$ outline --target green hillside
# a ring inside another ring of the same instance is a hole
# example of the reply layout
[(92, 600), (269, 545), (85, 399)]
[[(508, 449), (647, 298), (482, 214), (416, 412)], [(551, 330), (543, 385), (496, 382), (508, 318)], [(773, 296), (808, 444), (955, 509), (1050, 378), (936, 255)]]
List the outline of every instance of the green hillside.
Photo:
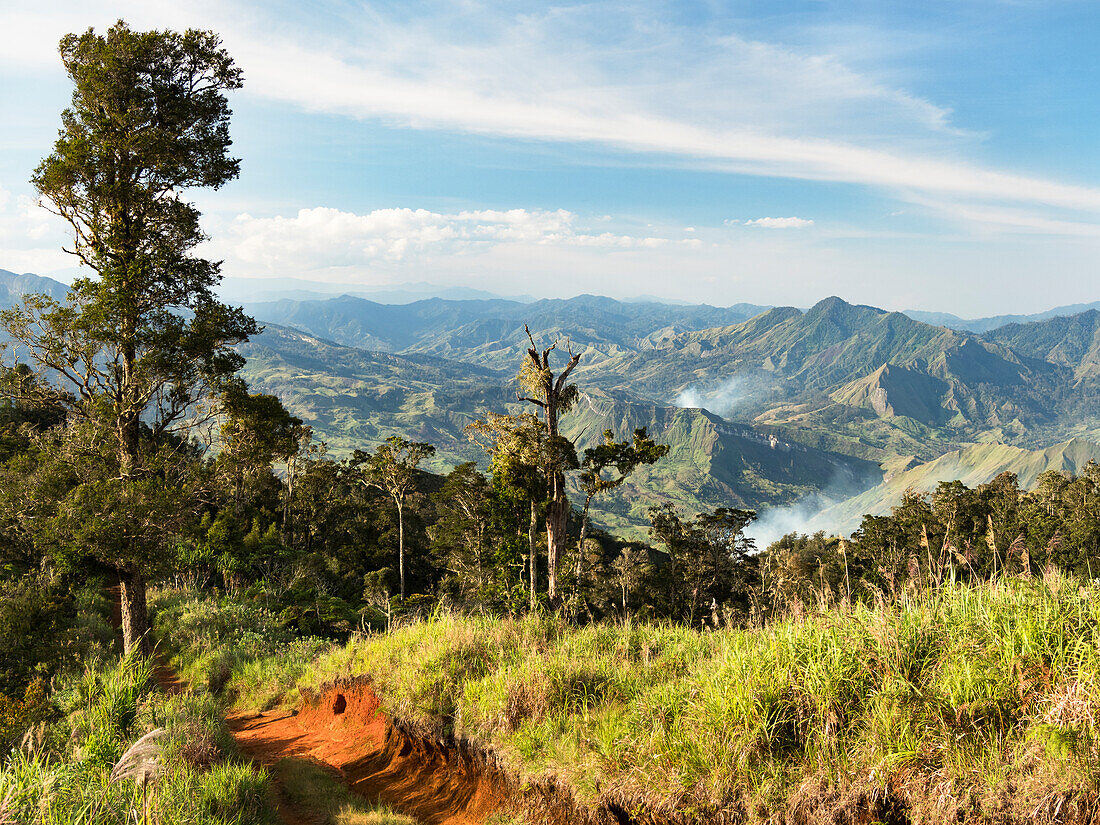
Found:
[(1100, 311), (1093, 309), (1070, 317), (1058, 317), (1032, 324), (1014, 324), (1003, 327), (987, 335), (987, 339), (1004, 345), (1025, 356), (1060, 365), (1072, 370), (1076, 383), (1094, 382), (1100, 375)]
[(1016, 473), (1021, 488), (1031, 489), (1041, 473), (1052, 469), (1078, 475), (1089, 461), (1100, 461), (1100, 444), (1082, 439), (1072, 439), (1041, 450), (1027, 450), (1000, 443), (980, 444), (947, 453), (932, 461), (915, 465), (892, 474), (879, 485), (824, 510), (813, 519), (813, 527), (846, 534), (857, 528), (863, 514), (883, 515), (900, 502), (906, 490), (931, 491), (942, 481), (959, 480), (970, 487), (988, 482), (1003, 471)]
[[(432, 443), (438, 451), (429, 466), (442, 471), (464, 460), (484, 460), (484, 454), (465, 437), (464, 426), (489, 411), (523, 412), (510, 375), (428, 356), (376, 353), (342, 346), (290, 329), (271, 326), (240, 350), (248, 359), (242, 374), (254, 389), (279, 396), (291, 412), (310, 424), (336, 457), (346, 455), (356, 448), (367, 449), (393, 433)], [(645, 524), (647, 507), (669, 500), (691, 513), (726, 505), (759, 508), (786, 504), (829, 486), (857, 492), (882, 477), (874, 463), (792, 442), (789, 437), (730, 422), (704, 410), (675, 408), (641, 399), (624, 391), (609, 393), (582, 382), (583, 395), (575, 411), (562, 422), (564, 431), (581, 449), (594, 443), (608, 427), (623, 436), (644, 425), (659, 442), (671, 445), (671, 454), (656, 465), (638, 470), (617, 494), (603, 500), (595, 518), (602, 524), (629, 531)]]
[(945, 450), (979, 440), (999, 440), (1031, 446), (1069, 435), (1084, 422), (1078, 415), (1071, 420), (1063, 414), (1070, 408), (1083, 413), (1085, 422), (1097, 420), (1096, 410), (1078, 404), (1072, 356), (1057, 362), (1015, 350), (1011, 339), (995, 340), (921, 323), (907, 316), (829, 298), (803, 313), (793, 308), (777, 308), (733, 326), (673, 335), (651, 350), (595, 366), (593, 371), (604, 386), (623, 387), (652, 398), (672, 399), (690, 389), (704, 395), (735, 377), (747, 379), (751, 390), (731, 410), (715, 409), (747, 421), (792, 429), (801, 441), (878, 460), (909, 452), (929, 460)]
[(505, 389), (502, 377), (490, 371), (426, 356), (399, 356), (344, 347), (298, 331), (269, 325), (262, 334), (239, 348), (248, 361), (241, 374), (253, 389), (278, 396), (292, 413), (302, 418), (335, 455), (346, 455), (356, 448), (368, 448), (394, 434), (431, 443), (438, 449), (434, 469), (448, 468), (457, 462), (479, 458), (481, 452), (466, 439), (463, 430), (479, 410), (500, 408), (516, 396)]

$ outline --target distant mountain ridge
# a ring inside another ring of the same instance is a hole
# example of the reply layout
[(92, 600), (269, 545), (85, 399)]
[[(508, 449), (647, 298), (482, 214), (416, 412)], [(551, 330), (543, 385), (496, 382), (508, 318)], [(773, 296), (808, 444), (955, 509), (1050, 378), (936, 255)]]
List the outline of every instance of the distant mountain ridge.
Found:
[(1088, 303), (1080, 303), (1058, 307), (1039, 313), (1020, 315), (1009, 314), (970, 319), (964, 319), (956, 315), (948, 313), (913, 310), (904, 310), (903, 313), (916, 320), (926, 323), (974, 333), (985, 333), (1012, 324), (1026, 324), (1058, 317), (1076, 315), (1089, 310), (1100, 309), (1100, 301)]
[[(660, 401), (705, 394), (708, 389), (738, 379), (748, 388), (728, 409), (712, 408), (715, 412), (757, 424), (782, 427), (814, 446), (881, 460), (891, 454), (915, 454), (925, 459), (975, 440), (999, 440), (1031, 447), (1075, 434), (1074, 427), (1100, 429), (1100, 391), (1093, 367), (1097, 351), (1094, 326), (1088, 313), (1069, 319), (1058, 318), (984, 336), (923, 324), (903, 314), (849, 303), (833, 296), (804, 312), (790, 307), (774, 308), (746, 321), (726, 327), (686, 332), (670, 336), (650, 348), (596, 364), (586, 378), (610, 390), (622, 388)], [(1048, 361), (1047, 355), (1055, 349), (1062, 357)]]
[(6, 270), (0, 269), (0, 307), (11, 306), (21, 302), (23, 295), (41, 293), (57, 299), (63, 299), (68, 294), (68, 287), (60, 282), (47, 277), (43, 277), (28, 273), (19, 274)]
[(623, 301), (585, 294), (568, 299), (544, 299), (528, 303), (498, 299), (456, 301), (434, 298), (401, 305), (389, 305), (347, 295), (321, 301), (283, 301), (245, 305), (246, 310), (262, 321), (300, 329), (347, 346), (394, 352), (408, 351), (467, 360), (496, 369), (511, 369), (528, 345), (524, 324), (545, 336), (566, 339), (586, 353), (585, 363), (652, 346), (651, 338), (728, 324), (749, 318), (761, 308), (747, 303), (725, 308), (702, 305), (671, 305)]

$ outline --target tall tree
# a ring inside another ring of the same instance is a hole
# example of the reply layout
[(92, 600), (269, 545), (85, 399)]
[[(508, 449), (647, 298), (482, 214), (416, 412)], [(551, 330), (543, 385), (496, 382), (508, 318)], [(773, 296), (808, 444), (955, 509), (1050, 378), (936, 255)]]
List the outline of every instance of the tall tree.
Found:
[(479, 419), (467, 427), (468, 436), (491, 455), (491, 466), (494, 482), (526, 499), (529, 509), (528, 539), (529, 607), (534, 611), (538, 602), (538, 569), (537, 532), (539, 507), (547, 493), (546, 479), (554, 458), (549, 449), (545, 426), (533, 415), (529, 413), (513, 416), (489, 412), (484, 420)]
[[(70, 252), (96, 274), (76, 281), (65, 304), (37, 295), (3, 316), (3, 325), (52, 385), (64, 387), (70, 416), (95, 422), (112, 433), (118, 484), (97, 492), (89, 501), (115, 492), (123, 504), (157, 468), (144, 461), (170, 433), (185, 433), (197, 413), (216, 397), (219, 386), (244, 363), (231, 347), (257, 331), (252, 318), (217, 301), (212, 290), (220, 279), (219, 264), (190, 254), (205, 237), (199, 226), (199, 211), (182, 196), (191, 187), (218, 188), (238, 175), (240, 161), (229, 156), (229, 108), (224, 92), (241, 87), (242, 75), (213, 32), (133, 31), (120, 20), (105, 33), (68, 34), (60, 43), (60, 57), (75, 88), (52, 153), (38, 167), (32, 179), (44, 205), (67, 221), (74, 235)], [(145, 586), (155, 555), (138, 534), (120, 533), (117, 541), (95, 551), (118, 572), (122, 592), (125, 649), (148, 649)], [(119, 509), (105, 503), (105, 514)]]
[(565, 470), (578, 465), (573, 443), (561, 435), (559, 430), (560, 418), (571, 410), (580, 395), (576, 385), (568, 382), (568, 377), (580, 361), (580, 354), (569, 352), (569, 360), (556, 377), (551, 364), (551, 354), (556, 348), (556, 343), (540, 351), (534, 341), (529, 328), (524, 326), (531, 345), (523, 362), (519, 376), (520, 385), (528, 395), (519, 398), (542, 409), (547, 434), (549, 462), (547, 475), (548, 487), (548, 501), (546, 518), (548, 569), (548, 595), (551, 605), (558, 606), (560, 599), (558, 588), (558, 571), (566, 549), (569, 505), (565, 484)]
[[(744, 536), (743, 529), (757, 517), (755, 511), (721, 507), (710, 513), (699, 513), (695, 520), (683, 519), (671, 504), (650, 507), (651, 535), (663, 545), (668, 555), (667, 571), (662, 571), (662, 577), (668, 589), (670, 608), (679, 613), (689, 625), (695, 625), (697, 620), (717, 622), (716, 608), (736, 600), (744, 601), (749, 588), (748, 580), (751, 575), (744, 567), (754, 549), (753, 541)], [(709, 618), (704, 612), (709, 606), (711, 611)]]
[(291, 465), (303, 442), (310, 438), (312, 429), (304, 425), (301, 419), (291, 415), (276, 396), (260, 393), (249, 393), (241, 380), (231, 382), (223, 395), (223, 405), (226, 415), (221, 429), (222, 449), (218, 457), (218, 462), (229, 484), (234, 506), (234, 515), (240, 519), (246, 493), (256, 488), (260, 479), (271, 474), (273, 462), (280, 461)]
[[(578, 599), (583, 598), (583, 566), (585, 555), (585, 542), (588, 536), (590, 508), (595, 498), (622, 485), (628, 476), (641, 465), (651, 465), (669, 453), (669, 446), (657, 444), (648, 435), (645, 427), (635, 429), (631, 441), (616, 441), (613, 430), (604, 430), (602, 443), (585, 450), (580, 473), (580, 486), (585, 495), (576, 564), (575, 581), (575, 592)], [(611, 470), (609, 477), (604, 474)]]
[(399, 573), (400, 595), (403, 600), (406, 594), (404, 523), (404, 506), (409, 493), (414, 489), (417, 467), (422, 460), (434, 454), (435, 449), (432, 445), (421, 442), (411, 442), (397, 435), (390, 437), (371, 454), (356, 449), (349, 463), (352, 468), (361, 468), (363, 483), (387, 493), (395, 503), (398, 515)]
[(433, 546), (448, 574), (444, 584), (461, 596), (465, 604), (483, 607), (491, 600), (494, 591), (499, 592), (506, 580), (496, 562), (502, 543), (494, 540), (491, 528), (493, 512), (493, 488), (471, 461), (457, 465), (450, 473), (435, 497), (439, 519), (428, 530)]

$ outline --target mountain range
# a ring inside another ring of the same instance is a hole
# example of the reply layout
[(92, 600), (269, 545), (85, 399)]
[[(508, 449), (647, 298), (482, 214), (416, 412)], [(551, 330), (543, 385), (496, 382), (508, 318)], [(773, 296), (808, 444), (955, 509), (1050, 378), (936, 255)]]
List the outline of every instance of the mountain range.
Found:
[[(245, 304), (245, 308), (268, 328), (240, 349), (247, 359), (244, 375), (254, 388), (279, 395), (339, 455), (397, 433), (436, 445), (436, 469), (483, 457), (464, 435), (465, 425), (488, 410), (520, 411), (514, 378), (529, 343), (527, 327), (539, 344), (582, 354), (575, 376), (583, 398), (565, 426), (582, 449), (609, 427), (622, 436), (641, 425), (673, 449), (664, 461), (637, 474), (619, 496), (606, 502), (598, 517), (611, 527), (638, 529), (650, 504), (669, 500), (690, 511), (724, 505), (770, 509), (825, 495), (833, 499), (864, 496), (832, 515), (847, 527), (860, 507), (880, 506), (897, 490), (880, 487), (925, 465), (923, 478), (976, 466), (967, 480), (1019, 463), (1019, 451), (1037, 451), (1036, 466), (1063, 467), (1061, 452), (1043, 453), (1051, 444), (1078, 439), (1078, 446), (1100, 441), (1100, 313), (1096, 309), (1025, 323), (1009, 323), (981, 333), (930, 324), (900, 313), (828, 298), (810, 308), (688, 305), (620, 301), (592, 295), (526, 302), (495, 298), (453, 300), (436, 297), (395, 305), (346, 295)], [(64, 293), (61, 283), (0, 271), (0, 306), (31, 289)], [(962, 464), (941, 460), (959, 451), (967, 454)], [(965, 450), (985, 450), (980, 461)]]
[(68, 291), (68, 286), (50, 278), (38, 276), (30, 273), (20, 274), (0, 269), (0, 308), (11, 306), (21, 302), (23, 296), (28, 294), (41, 293), (59, 299), (64, 298)]
[(1075, 315), (1094, 309), (1100, 310), (1100, 301), (1088, 303), (1080, 303), (1062, 306), (1038, 313), (1021, 315), (1001, 315), (970, 319), (964, 319), (950, 313), (904, 310), (906, 315), (922, 322), (964, 331), (979, 333), (988, 332), (1010, 324), (1025, 324), (1057, 317)]

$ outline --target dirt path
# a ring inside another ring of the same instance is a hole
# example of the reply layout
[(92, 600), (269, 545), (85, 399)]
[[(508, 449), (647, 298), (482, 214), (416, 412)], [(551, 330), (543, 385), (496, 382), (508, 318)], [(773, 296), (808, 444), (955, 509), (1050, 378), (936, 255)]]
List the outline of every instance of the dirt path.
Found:
[(287, 825), (315, 825), (324, 820), (323, 815), (311, 815), (306, 811), (302, 811), (287, 799), (274, 767), (285, 758), (311, 758), (313, 749), (322, 742), (312, 740), (293, 723), (294, 714), (282, 712), (253, 713), (245, 712), (236, 712), (227, 717), (226, 722), (240, 749), (243, 753), (268, 769), (277, 795), (275, 801), (280, 820)]
[(186, 684), (171, 667), (164, 656), (160, 651), (155, 651), (154, 659), (153, 677), (159, 688), (164, 692), (170, 695), (180, 694), (187, 688)]
[[(280, 752), (273, 742), (265, 742), (263, 737), (255, 737), (255, 728), (250, 721), (261, 717), (241, 713), (231, 715), (225, 720), (242, 753), (269, 769), (274, 796), (272, 801), (283, 825), (323, 825), (324, 816), (311, 816), (309, 812), (301, 811), (286, 798), (277, 774), (272, 768), (285, 756), (294, 754)], [(187, 688), (186, 684), (171, 667), (159, 651), (155, 655), (154, 678), (161, 690), (169, 694), (180, 694)]]
[[(329, 690), (316, 703), (303, 705), (298, 712), (236, 713), (226, 720), (242, 751), (266, 766), (273, 766), (284, 758), (307, 759), (335, 771), (352, 790), (370, 800), (383, 803), (428, 825), (478, 825), (500, 804), (500, 796), (477, 768), (461, 759), (441, 744), (396, 730), (379, 710), (378, 699), (367, 684)], [(313, 823), (299, 818), (296, 823)]]
[[(287, 799), (274, 767), (285, 758), (307, 759), (334, 772), (350, 789), (369, 800), (382, 803), (427, 825), (480, 825), (502, 803), (502, 793), (478, 766), (444, 743), (398, 729), (380, 711), (379, 700), (367, 682), (360, 682), (331, 689), (296, 712), (274, 711), (260, 713), (234, 712), (225, 720), (242, 753), (269, 769), (275, 794), (275, 808), (284, 825), (322, 825), (327, 815), (300, 810)], [(159, 650), (155, 651), (153, 677), (162, 691), (173, 695), (189, 689)], [(115, 626), (120, 626), (119, 588), (108, 589)]]

